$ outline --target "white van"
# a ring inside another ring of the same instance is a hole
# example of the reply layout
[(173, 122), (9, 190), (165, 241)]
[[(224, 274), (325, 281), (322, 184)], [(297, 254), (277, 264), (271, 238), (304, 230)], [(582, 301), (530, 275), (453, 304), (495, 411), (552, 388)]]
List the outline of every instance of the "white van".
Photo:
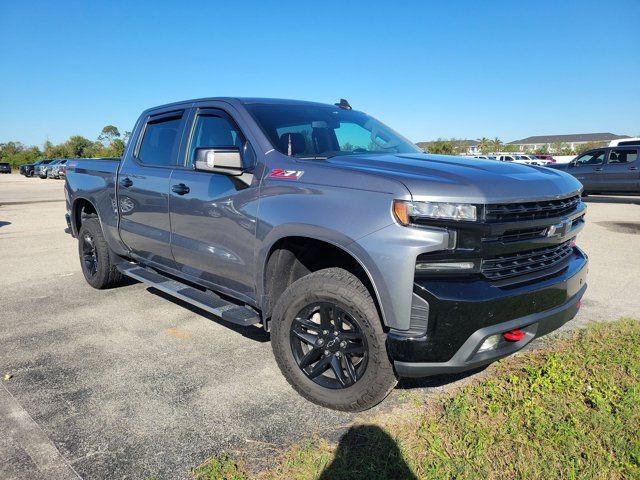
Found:
[(626, 138), (614, 140), (610, 141), (609, 146), (610, 147), (615, 146), (636, 145), (640, 145), (640, 137), (636, 137), (632, 138)]

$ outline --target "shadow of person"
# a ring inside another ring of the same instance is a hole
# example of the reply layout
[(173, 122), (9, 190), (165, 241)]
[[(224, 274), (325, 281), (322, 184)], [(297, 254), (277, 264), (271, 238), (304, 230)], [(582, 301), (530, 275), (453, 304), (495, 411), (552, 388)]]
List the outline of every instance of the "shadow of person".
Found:
[(403, 458), (399, 448), (394, 439), (381, 428), (373, 425), (366, 425), (362, 426), (353, 426), (343, 435), (335, 452), (333, 461), (320, 474), (317, 480), (365, 480), (382, 479), (405, 480), (417, 480), (416, 476), (411, 470)]

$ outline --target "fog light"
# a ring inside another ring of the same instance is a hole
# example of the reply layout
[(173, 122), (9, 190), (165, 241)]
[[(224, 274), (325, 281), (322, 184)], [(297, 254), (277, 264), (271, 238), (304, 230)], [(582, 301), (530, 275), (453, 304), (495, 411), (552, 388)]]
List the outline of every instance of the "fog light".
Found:
[(501, 335), (500, 334), (496, 334), (489, 337), (483, 342), (478, 351), (478, 352), (482, 352), (496, 349), (501, 339)]
[(429, 263), (421, 262), (416, 264), (416, 269), (422, 271), (430, 271), (434, 272), (443, 271), (457, 271), (472, 270), (475, 266), (475, 262), (433, 262)]

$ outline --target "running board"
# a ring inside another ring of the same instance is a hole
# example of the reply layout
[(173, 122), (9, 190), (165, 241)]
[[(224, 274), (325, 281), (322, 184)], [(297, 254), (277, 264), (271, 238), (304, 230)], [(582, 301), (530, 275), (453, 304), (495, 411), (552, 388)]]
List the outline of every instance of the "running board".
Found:
[(243, 326), (249, 326), (260, 322), (259, 315), (252, 309), (232, 303), (223, 299), (211, 291), (202, 291), (165, 276), (154, 270), (143, 267), (139, 265), (125, 264), (117, 267), (123, 274), (153, 287), (172, 296), (183, 300), (190, 304), (198, 307), (219, 317), (228, 322)]

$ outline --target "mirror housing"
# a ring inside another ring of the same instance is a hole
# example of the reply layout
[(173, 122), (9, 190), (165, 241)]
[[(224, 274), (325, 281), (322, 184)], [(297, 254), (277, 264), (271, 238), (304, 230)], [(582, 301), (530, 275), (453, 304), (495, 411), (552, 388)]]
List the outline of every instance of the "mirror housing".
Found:
[(242, 175), (244, 168), (240, 151), (237, 147), (215, 147), (213, 148), (196, 148), (194, 154), (194, 166), (195, 170), (212, 172), (217, 173), (221, 173), (227, 175)]

